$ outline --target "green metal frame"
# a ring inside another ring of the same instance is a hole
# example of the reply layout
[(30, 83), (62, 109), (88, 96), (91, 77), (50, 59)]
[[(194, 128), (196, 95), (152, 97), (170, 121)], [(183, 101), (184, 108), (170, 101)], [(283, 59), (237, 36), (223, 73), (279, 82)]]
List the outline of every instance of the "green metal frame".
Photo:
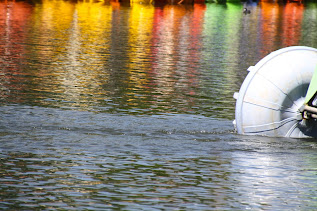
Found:
[(317, 90), (317, 67), (316, 65), (315, 71), (312, 78), (310, 83), (309, 86), (308, 90), (306, 94), (305, 101), (305, 105), (307, 105), (312, 102), (315, 96), (316, 96)]
[(302, 114), (299, 120), (304, 119), (312, 119), (317, 120), (317, 110), (316, 105), (313, 105), (313, 102), (317, 95), (317, 65), (315, 69), (315, 70), (307, 91), (304, 103), (299, 110), (301, 113)]

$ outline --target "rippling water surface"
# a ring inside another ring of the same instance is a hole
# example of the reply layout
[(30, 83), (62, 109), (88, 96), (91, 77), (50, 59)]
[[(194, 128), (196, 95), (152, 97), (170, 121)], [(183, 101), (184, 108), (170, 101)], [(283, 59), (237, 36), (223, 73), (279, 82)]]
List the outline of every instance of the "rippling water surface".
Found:
[[(55, 0), (44, 0), (38, 3), (23, 1), (0, 1), (0, 209), (15, 210), (100, 210), (111, 209), (134, 210), (313, 210), (317, 208), (316, 192), (317, 184), (317, 141), (305, 140), (240, 136), (235, 133), (232, 124), (235, 102), (232, 96), (239, 88), (247, 74), (245, 70), (270, 52), (290, 45), (304, 45), (317, 48), (317, 3), (274, 3), (264, 2), (248, 4), (241, 3), (178, 5), (166, 5), (154, 6), (146, 2), (123, 3), (109, 2), (75, 2)], [(241, 12), (245, 6), (251, 10), (251, 14), (245, 15)]]

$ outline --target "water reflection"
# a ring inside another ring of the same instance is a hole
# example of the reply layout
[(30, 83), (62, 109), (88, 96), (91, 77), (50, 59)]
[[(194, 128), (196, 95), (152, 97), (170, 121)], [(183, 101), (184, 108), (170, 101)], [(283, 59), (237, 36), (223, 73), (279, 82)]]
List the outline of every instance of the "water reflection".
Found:
[(299, 43), (301, 36), (302, 18), (303, 20), (304, 5), (297, 3), (288, 3), (282, 8), (278, 4), (270, 2), (261, 2), (260, 4), (262, 11), (262, 19), (261, 21), (262, 25), (261, 29), (264, 37), (263, 42), (263, 46), (267, 46), (262, 51), (262, 56), (264, 56), (278, 47), (281, 48), (286, 46), (299, 45)]
[[(153, 21), (154, 11), (154, 7), (150, 6), (149, 5), (145, 6), (141, 4), (135, 4), (131, 9), (131, 13), (129, 19), (129, 27), (128, 42), (127, 57), (129, 58), (126, 71), (128, 79), (127, 83), (127, 89), (125, 94), (127, 98), (125, 99), (127, 106), (133, 109), (139, 108), (142, 109), (142, 103), (147, 101), (150, 94), (148, 90), (150, 81), (149, 71), (151, 68), (151, 45)], [(148, 107), (148, 105), (143, 105), (144, 107)]]
[(304, 9), (304, 5), (302, 4), (294, 3), (290, 3), (285, 5), (285, 13), (283, 19), (282, 26), (283, 24), (283, 33), (281, 34), (284, 39), (283, 47), (284, 46), (288, 46), (297, 45), (299, 42), (301, 35), (301, 30), (303, 15)]
[[(276, 139), (261, 137), (244, 137), (238, 148), (243, 149), (248, 153), (238, 153), (233, 156), (232, 163), (238, 173), (236, 179), (240, 184), (235, 187), (238, 192), (243, 193), (241, 196), (241, 201), (246, 204), (249, 204), (251, 209), (256, 209), (277, 203), (286, 210), (288, 205), (292, 203), (292, 209), (315, 209), (316, 205), (315, 200), (311, 200), (314, 194), (310, 190), (314, 189), (316, 183), (312, 175), (316, 173), (316, 165), (312, 163), (312, 159), (316, 154), (316, 142), (305, 142), (304, 140)], [(304, 189), (308, 191), (302, 195), (298, 195), (298, 189)], [(305, 197), (311, 198), (308, 200), (302, 200), (297, 201), (298, 198)], [(305, 150), (305, 154), (300, 155)], [(253, 187), (248, 191), (249, 187)]]
[[(208, 90), (205, 90), (204, 97), (217, 96), (217, 97), (213, 99), (212, 107), (210, 109), (215, 113), (219, 114), (219, 110), (225, 114), (221, 116), (233, 117), (233, 112), (231, 109), (234, 102), (229, 96), (233, 93), (228, 90), (239, 90), (238, 84), (240, 84), (241, 79), (235, 75), (237, 74), (241, 74), (241, 65), (238, 64), (245, 62), (244, 54), (240, 54), (241, 43), (239, 39), (246, 41), (242, 34), (240, 34), (241, 27), (240, 23), (244, 22), (243, 18), (245, 18), (241, 12), (243, 8), (242, 5), (232, 4), (223, 5), (208, 5), (206, 13), (204, 27), (205, 27), (203, 44), (204, 48), (202, 55), (204, 67), (204, 74), (205, 78), (202, 82), (204, 83), (203, 87), (212, 87)], [(223, 104), (221, 108), (213, 106), (220, 103)], [(248, 48), (248, 44), (241, 47)]]
[(27, 87), (28, 79), (20, 75), (24, 75), (19, 71), (22, 65), (25, 58), (25, 51), (23, 43), (26, 43), (27, 35), (25, 28), (32, 13), (33, 9), (29, 4), (22, 2), (17, 3), (13, 2), (4, 3), (0, 2), (0, 38), (1, 36), (0, 43), (0, 76), (0, 98), (5, 99), (15, 96), (17, 102), (20, 102), (21, 96), (16, 93), (23, 92)]
[(0, 132), (0, 198), (0, 209), (63, 209), (72, 210), (92, 209), (96, 210), (113, 209), (145, 210), (150, 209), (183, 209), (224, 210), (228, 208), (237, 210), (248, 209), (306, 209), (310, 210), (315, 208), (316, 182), (316, 142), (299, 140), (239, 136), (231, 133), (231, 121), (221, 121), (195, 115), (148, 116), (119, 115), (50, 108), (41, 108), (14, 106), (0, 107), (1, 114), (11, 118), (4, 118), (0, 123), (1, 132), (6, 127), (5, 133)]
[(196, 106), (195, 91), (199, 85), (199, 73), (200, 75), (199, 65), (201, 44), (200, 39), (201, 37), (202, 23), (205, 6), (197, 5), (193, 7), (175, 6), (166, 6), (163, 10), (159, 10), (155, 15), (155, 27), (153, 31), (152, 52), (152, 61), (151, 74), (153, 78), (153, 87), (155, 91), (154, 107), (161, 107), (168, 111), (168, 110), (172, 111), (176, 108), (183, 110), (190, 111), (192, 106)]
[(304, 8), (303, 17), (301, 28), (301, 42), (300, 40), (301, 45), (314, 46), (316, 46), (317, 41), (317, 37), (315, 36), (313, 36), (312, 31), (316, 30), (317, 26), (317, 22), (313, 21), (317, 16), (316, 12), (317, 4), (315, 3), (307, 3)]
[(314, 36), (317, 27), (307, 27), (314, 16), (314, 6), (310, 4), (288, 3), (284, 5), (266, 2), (262, 2), (257, 5), (250, 5), (251, 14), (246, 15), (241, 12), (243, 8), (243, 4), (222, 4), (167, 5), (160, 7), (155, 7), (149, 4), (132, 3), (127, 6), (116, 3), (92, 2), (46, 1), (32, 5), (25, 2), (0, 2), (1, 8), (1, 47), (1, 69), (3, 77), (1, 77), (1, 101), (7, 103), (21, 103), (48, 106), (74, 108), (107, 112), (118, 112), (142, 114), (165, 113), (195, 113), (229, 119), (233, 119), (234, 107), (233, 92), (238, 90), (246, 74), (243, 70), (252, 65), (268, 53), (279, 48), (291, 45), (307, 44), (312, 47), (316, 46)]
[(0, 149), (0, 209), (101, 209), (182, 209), (186, 210), (265, 209), (315, 209), (316, 142), (311, 141), (246, 137), (235, 135), (231, 123), (234, 113), (233, 93), (238, 90), (247, 73), (245, 69), (273, 50), (290, 45), (306, 45), (317, 48), (316, 3), (294, 3), (281, 4), (265, 2), (248, 6), (252, 13), (246, 15), (242, 13), (243, 4), (208, 4), (151, 6), (147, 2), (123, 4), (117, 2), (57, 1), (43, 0), (42, 4), (13, 1), (0, 1)]
[[(91, 208), (98, 209), (112, 208), (137, 209), (143, 209), (149, 206), (153, 209), (180, 208), (206, 209), (210, 207), (217, 208), (225, 207), (228, 196), (230, 195), (224, 186), (229, 185), (225, 183), (231, 175), (218, 167), (229, 165), (226, 161), (216, 161), (217, 156), (211, 159), (206, 157), (181, 159), (175, 158), (167, 162), (163, 159), (157, 158), (150, 160), (140, 154), (131, 153), (114, 157), (92, 156), (84, 161), (76, 160), (84, 154), (73, 154), (73, 159), (65, 160), (48, 156), (39, 156), (32, 153), (18, 154), (12, 153), (2, 160), (3, 177), (0, 178), (1, 186), (7, 186), (1, 190), (5, 200), (15, 204), (15, 206), (0, 204), (1, 208), (14, 209), (54, 209), (58, 208), (79, 209)], [(218, 170), (208, 171), (207, 167)], [(205, 205), (199, 201), (207, 201)], [(184, 166), (181, 162), (189, 164)]]

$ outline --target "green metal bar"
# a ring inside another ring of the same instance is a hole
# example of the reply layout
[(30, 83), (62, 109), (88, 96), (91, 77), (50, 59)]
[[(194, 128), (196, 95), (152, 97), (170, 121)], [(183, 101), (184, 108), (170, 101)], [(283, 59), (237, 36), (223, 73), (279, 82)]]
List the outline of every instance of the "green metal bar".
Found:
[(317, 91), (317, 67), (316, 65), (315, 71), (312, 78), (310, 83), (309, 86), (308, 90), (306, 94), (305, 100), (305, 104), (308, 104), (312, 99), (315, 95)]

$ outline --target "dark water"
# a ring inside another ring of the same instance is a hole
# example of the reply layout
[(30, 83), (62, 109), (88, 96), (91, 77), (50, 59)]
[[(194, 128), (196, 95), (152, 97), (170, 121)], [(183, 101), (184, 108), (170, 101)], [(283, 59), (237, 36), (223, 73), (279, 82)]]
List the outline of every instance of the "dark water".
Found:
[[(170, 5), (155, 7), (145, 2), (136, 2), (129, 5), (112, 2), (90, 2), (46, 1), (39, 3), (0, 1), (0, 209), (15, 210), (103, 210), (107, 209), (140, 210), (310, 210), (317, 209), (317, 141), (305, 140), (240, 136), (234, 133), (233, 124), (235, 102), (231, 95), (238, 90), (246, 74), (247, 67), (254, 64), (270, 52), (290, 45), (303, 45), (317, 48), (317, 3), (291, 3), (283, 4), (264, 2), (245, 5), (232, 3), (220, 4)], [(252, 13), (245, 15), (241, 12), (246, 5)]]

